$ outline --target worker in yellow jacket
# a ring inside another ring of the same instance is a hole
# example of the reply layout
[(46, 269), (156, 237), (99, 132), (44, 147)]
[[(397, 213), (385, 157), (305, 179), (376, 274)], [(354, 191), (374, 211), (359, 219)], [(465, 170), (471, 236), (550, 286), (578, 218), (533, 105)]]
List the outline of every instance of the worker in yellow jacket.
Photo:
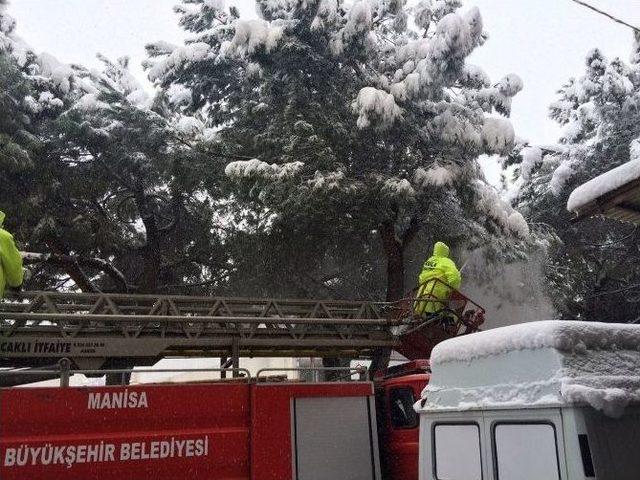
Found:
[(449, 258), (449, 248), (444, 242), (436, 242), (434, 246), (433, 255), (425, 261), (423, 268), (419, 276), (419, 286), (414, 307), (416, 313), (420, 314), (437, 312), (443, 308), (451, 293), (451, 288), (458, 290), (461, 282), (461, 275), (453, 260)]
[(20, 287), (23, 281), (23, 264), (21, 255), (14, 242), (13, 237), (10, 233), (2, 228), (5, 217), (5, 213), (0, 210), (0, 298), (4, 296), (4, 292), (7, 285), (11, 287)]

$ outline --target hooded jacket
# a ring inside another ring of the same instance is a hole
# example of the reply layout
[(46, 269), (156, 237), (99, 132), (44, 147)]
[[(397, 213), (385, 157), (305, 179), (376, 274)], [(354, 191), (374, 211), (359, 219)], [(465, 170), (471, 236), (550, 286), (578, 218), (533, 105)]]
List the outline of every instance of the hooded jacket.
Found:
[(419, 276), (419, 287), (417, 296), (418, 300), (424, 298), (432, 301), (416, 301), (415, 308), (416, 313), (432, 313), (442, 309), (451, 292), (451, 288), (458, 289), (461, 283), (461, 275), (454, 262), (449, 257), (449, 248), (444, 242), (436, 242), (434, 246), (433, 255), (426, 260)]
[(4, 296), (5, 287), (8, 285), (12, 287), (19, 287), (23, 281), (23, 264), (21, 255), (15, 244), (13, 237), (10, 233), (2, 228), (5, 216), (4, 212), (0, 211), (0, 297)]

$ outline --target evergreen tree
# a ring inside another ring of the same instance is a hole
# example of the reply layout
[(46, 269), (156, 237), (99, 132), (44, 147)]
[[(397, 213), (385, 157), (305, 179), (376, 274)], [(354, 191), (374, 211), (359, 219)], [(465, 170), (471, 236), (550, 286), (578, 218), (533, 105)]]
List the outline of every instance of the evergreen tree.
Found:
[[(527, 223), (487, 185), (476, 160), (480, 154), (506, 154), (513, 147), (514, 133), (509, 121), (495, 114), (508, 115), (512, 97), (522, 88), (520, 79), (512, 73), (493, 85), (481, 68), (465, 63), (466, 57), (485, 40), (479, 10), (458, 13), (461, 2), (454, 0), (424, 1), (412, 10), (402, 1), (357, 1), (350, 5), (336, 0), (261, 0), (256, 3), (262, 19), (242, 20), (234, 8), (225, 9), (221, 1), (185, 0), (178, 8), (181, 25), (193, 35), (183, 47), (160, 42), (149, 46), (148, 77), (165, 90), (170, 102), (183, 111), (200, 113), (211, 136), (205, 141), (213, 155), (230, 160), (224, 172), (238, 185), (235, 199), (248, 211), (271, 214), (264, 231), (291, 229), (302, 239), (320, 224), (328, 226), (325, 238), (340, 238), (340, 233), (370, 245), (365, 251), (381, 246), (387, 261), (387, 300), (399, 299), (404, 293), (406, 253), (419, 233), (444, 239), (458, 247), (490, 246), (494, 252), (519, 253), (519, 240), (528, 237)], [(327, 239), (323, 244), (328, 248), (336, 244)], [(371, 242), (372, 233), (379, 238), (377, 245)], [(317, 262), (325, 257), (313, 250)]]
[(568, 196), (577, 186), (615, 167), (629, 161), (640, 145), (640, 48), (637, 34), (630, 65), (619, 59), (608, 60), (598, 49), (590, 52), (586, 59), (586, 71), (582, 77), (570, 80), (559, 90), (559, 99), (550, 106), (551, 117), (564, 127), (559, 146), (548, 149), (528, 146), (516, 171), (518, 178), (517, 205), (533, 225), (543, 225), (544, 231), (552, 241), (546, 268), (549, 294), (562, 318), (578, 318), (595, 321), (629, 322), (640, 319), (640, 230), (611, 220), (592, 218), (574, 224), (566, 207)]
[(161, 292), (207, 291), (224, 280), (228, 265), (214, 221), (216, 209), (212, 176), (202, 174), (209, 169), (207, 156), (192, 145), (194, 120), (171, 112), (160, 97), (155, 101), (141, 88), (128, 70), (128, 58), (112, 62), (102, 56), (104, 72), (94, 73), (80, 66), (65, 65), (47, 53), (36, 54), (15, 35), (15, 22), (7, 15), (2, 1), (0, 5), (0, 82), (2, 86), (0, 120), (0, 157), (3, 185), (0, 200), (16, 236), (28, 250), (54, 255), (37, 266), (27, 288), (78, 288), (84, 290)]

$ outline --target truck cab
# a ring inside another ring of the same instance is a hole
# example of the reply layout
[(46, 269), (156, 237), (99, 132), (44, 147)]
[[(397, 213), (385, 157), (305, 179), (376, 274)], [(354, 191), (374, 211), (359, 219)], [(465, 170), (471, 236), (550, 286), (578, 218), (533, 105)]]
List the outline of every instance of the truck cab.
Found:
[(640, 459), (637, 449), (640, 426), (640, 379), (637, 368), (640, 357), (640, 326), (585, 322), (547, 321), (511, 326), (445, 341), (434, 349), (431, 359), (432, 378), (416, 407), (420, 420), (419, 480), (590, 480), (629, 480), (638, 478)]
[(422, 391), (428, 383), (430, 376), (429, 360), (416, 360), (388, 368), (376, 381), (376, 400), (377, 418), (379, 433), (379, 443), (382, 447), (380, 457), (383, 474), (385, 479), (394, 480), (418, 480), (419, 430), (419, 417), (413, 406), (420, 397)]

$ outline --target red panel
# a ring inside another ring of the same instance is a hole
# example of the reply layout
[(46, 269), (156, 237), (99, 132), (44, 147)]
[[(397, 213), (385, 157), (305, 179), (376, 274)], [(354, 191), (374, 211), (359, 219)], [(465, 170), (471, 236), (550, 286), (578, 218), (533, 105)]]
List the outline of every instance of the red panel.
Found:
[(160, 385), (127, 387), (77, 388), (33, 388), (0, 390), (0, 476), (1, 480), (24, 479), (103, 479), (116, 480), (139, 478), (167, 479), (186, 478), (192, 479), (249, 479), (249, 386), (240, 384), (203, 384), (199, 385)]
[[(233, 384), (163, 385), (121, 387), (0, 389), (0, 479), (5, 480), (23, 479), (108, 480), (142, 479), (235, 480), (251, 478), (255, 480), (286, 480), (291, 478), (291, 427), (290, 404), (293, 397), (369, 396), (374, 389), (370, 382), (333, 384), (281, 384), (259, 385)], [(252, 429), (250, 446), (249, 425)]]
[(291, 414), (290, 407), (292, 398), (369, 396), (373, 394), (373, 385), (368, 382), (355, 382), (351, 383), (295, 384), (266, 384), (252, 386), (252, 407), (251, 452), (252, 480), (291, 480), (292, 474)]

